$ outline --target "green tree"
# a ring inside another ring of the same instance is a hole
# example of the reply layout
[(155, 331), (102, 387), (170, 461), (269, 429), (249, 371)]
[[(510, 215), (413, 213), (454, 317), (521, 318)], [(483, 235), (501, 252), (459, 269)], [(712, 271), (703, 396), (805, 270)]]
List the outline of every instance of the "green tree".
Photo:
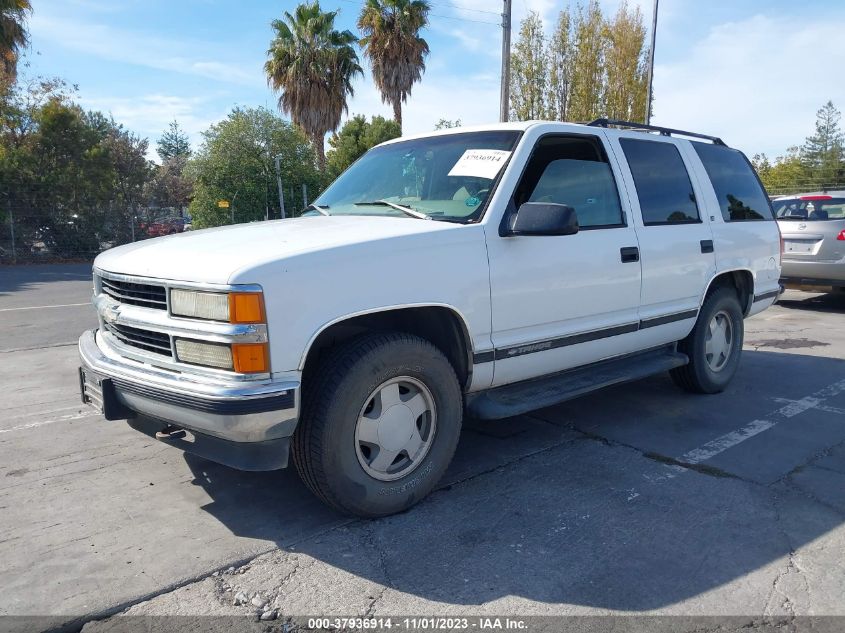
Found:
[(360, 41), (365, 56), (370, 62), (374, 81), (381, 94), (383, 102), (392, 105), (395, 122), (402, 128), (402, 104), (406, 102), (414, 84), (420, 81), (425, 70), (425, 58), (429, 52), (429, 45), (418, 33), (427, 26), (430, 7), (427, 0), (366, 0), (359, 15), (357, 25), (363, 36)]
[(124, 242), (132, 238), (132, 225), (144, 202), (144, 193), (145, 187), (153, 172), (153, 166), (146, 157), (149, 144), (147, 139), (138, 136), (114, 121), (109, 119), (107, 133), (102, 143), (108, 154), (112, 170), (110, 205), (112, 211), (106, 219), (105, 226), (117, 241)]
[(542, 118), (564, 121), (586, 121), (601, 116), (631, 120), (645, 120), (646, 67), (645, 29), (639, 8), (630, 9), (625, 0), (611, 19), (604, 17), (599, 0), (591, 0), (586, 7), (579, 5), (574, 12), (567, 8), (559, 12), (554, 30), (548, 38), (544, 35), (542, 22), (536, 13), (531, 13), (521, 24), (520, 33), (512, 53), (511, 117), (522, 120)]
[(586, 8), (579, 7), (574, 18), (574, 55), (571, 82), (571, 96), (568, 114), (569, 120), (580, 121), (588, 121), (602, 115), (605, 90), (605, 23), (600, 5), (598, 0), (591, 0)]
[(546, 117), (552, 120), (567, 121), (571, 97), (571, 89), (574, 55), (574, 45), (572, 29), (572, 15), (567, 7), (559, 13), (555, 29), (548, 42), (547, 49), (547, 56), (549, 67), (549, 78), (546, 111)]
[(75, 87), (58, 78), (35, 77), (24, 80), (20, 79), (9, 85), (0, 97), (0, 150), (18, 147), (37, 130), (39, 116), (44, 105), (49, 101), (54, 100), (64, 103), (70, 103), (76, 95)]
[(329, 140), (330, 149), (327, 155), (327, 171), (329, 178), (334, 179), (367, 151), (371, 148), (381, 143), (401, 136), (401, 129), (396, 121), (388, 120), (380, 116), (374, 116), (369, 123), (363, 115), (357, 115), (351, 119), (334, 135)]
[(35, 80), (15, 86), (0, 121), (0, 198), (14, 214), (18, 246), (25, 248), (43, 244), (54, 255), (64, 257), (87, 257), (96, 253), (108, 242), (127, 241), (131, 232), (129, 218), (141, 200), (141, 191), (148, 174), (147, 141), (128, 132), (110, 118), (96, 112), (88, 112), (73, 103), (62, 82)]
[[(28, 45), (29, 38), (26, 26), (26, 21), (32, 9), (30, 0), (0, 0), (0, 74), (12, 79), (16, 76), (18, 61), (21, 49)], [(5, 80), (0, 77), (0, 84)]]
[(193, 182), (186, 172), (188, 158), (184, 156), (175, 156), (164, 161), (156, 167), (145, 187), (144, 196), (149, 206), (159, 208), (174, 208), (183, 211), (188, 207), (193, 193)]
[(143, 190), (150, 173), (150, 165), (146, 158), (148, 142), (127, 130), (111, 118), (97, 112), (85, 111), (74, 103), (74, 89), (60, 80), (37, 78), (27, 80), (19, 79), (5, 94), (0, 111), (0, 212), (13, 213), (19, 256), (45, 247), (50, 255), (62, 257), (91, 257), (107, 245), (129, 241), (132, 233), (131, 219), (143, 203)]
[[(231, 223), (233, 215), (235, 222), (247, 222), (279, 217), (278, 194), (273, 157), (280, 155), (281, 176), (285, 187), (285, 205), (288, 214), (296, 214), (302, 207), (299, 189), (304, 183), (314, 198), (319, 191), (323, 180), (314, 165), (314, 154), (307, 139), (299, 129), (265, 108), (236, 108), (222, 121), (212, 126), (203, 133), (204, 142), (189, 162), (185, 172), (194, 182), (193, 198), (189, 207), (195, 226), (199, 228)], [(220, 208), (217, 203), (221, 200), (230, 201), (230, 208)], [(296, 191), (290, 196), (290, 187), (295, 187)]]
[(823, 185), (841, 184), (845, 179), (845, 138), (839, 126), (841, 115), (832, 102), (828, 101), (822, 108), (818, 110), (815, 126), (815, 133), (807, 138), (801, 149), (800, 156), (803, 163), (814, 175), (814, 179)]
[(765, 178), (769, 176), (773, 167), (771, 162), (765, 153), (756, 153), (751, 159), (751, 163), (761, 180), (765, 183)]
[(531, 11), (521, 23), (519, 35), (511, 53), (510, 107), (512, 118), (519, 121), (541, 119), (545, 117), (548, 85), (547, 62), (543, 24), (538, 12)]
[(181, 128), (175, 119), (169, 125), (168, 129), (164, 131), (157, 142), (156, 149), (158, 155), (161, 161), (164, 162), (175, 157), (182, 157), (186, 159), (190, 156), (191, 152), (190, 143), (188, 137)]
[(323, 12), (317, 0), (297, 6), (293, 15), (286, 11), (282, 19), (271, 22), (274, 33), (264, 68), (270, 86), (279, 94), (279, 106), (282, 112), (289, 114), (294, 124), (300, 127), (311, 141), (321, 170), (325, 167), (325, 136), (327, 132), (337, 130), (342, 116), (347, 110), (347, 97), (353, 95), (352, 79), (362, 72), (353, 44), (358, 40), (350, 31), (338, 31), (333, 27), (337, 12)]
[(606, 23), (604, 31), (605, 36), (604, 59), (605, 63), (604, 116), (628, 121), (645, 122), (647, 67), (645, 40), (646, 32), (641, 11), (638, 7), (631, 9), (627, 6), (627, 1), (623, 0), (613, 18)]
[(752, 162), (767, 191), (771, 195), (778, 195), (805, 192), (816, 187), (813, 181), (812, 173), (802, 160), (799, 147), (790, 147), (785, 155), (777, 157), (772, 161), (764, 154), (755, 155)]

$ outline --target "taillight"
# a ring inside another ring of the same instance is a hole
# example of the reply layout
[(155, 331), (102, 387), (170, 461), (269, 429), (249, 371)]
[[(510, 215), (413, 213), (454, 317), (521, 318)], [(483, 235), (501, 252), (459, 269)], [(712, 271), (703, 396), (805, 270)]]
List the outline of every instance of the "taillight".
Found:
[(781, 229), (779, 225), (778, 226), (779, 239), (780, 247), (780, 259), (782, 263), (784, 253), (785, 251), (785, 244)]
[(845, 229), (844, 229), (838, 234), (837, 239), (839, 241), (845, 241)]

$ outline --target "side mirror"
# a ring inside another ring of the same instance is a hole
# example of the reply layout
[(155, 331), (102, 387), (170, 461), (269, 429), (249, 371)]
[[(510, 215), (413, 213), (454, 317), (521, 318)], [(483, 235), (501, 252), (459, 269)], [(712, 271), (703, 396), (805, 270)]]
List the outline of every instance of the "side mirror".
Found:
[(539, 202), (528, 202), (521, 205), (515, 216), (511, 221), (511, 226), (507, 234), (514, 236), (522, 235), (549, 236), (572, 235), (578, 233), (579, 227), (576, 211), (571, 207), (562, 204)]

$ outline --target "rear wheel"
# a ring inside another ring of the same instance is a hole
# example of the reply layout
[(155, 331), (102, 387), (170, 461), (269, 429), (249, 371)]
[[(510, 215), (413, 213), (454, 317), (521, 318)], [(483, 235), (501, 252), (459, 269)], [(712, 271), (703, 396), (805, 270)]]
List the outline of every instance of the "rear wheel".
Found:
[(452, 366), (442, 353), (428, 341), (412, 335), (397, 333), (377, 333), (356, 338), (334, 350), (315, 373), (313, 383), (306, 393), (302, 417), (293, 439), (293, 459), (303, 481), (323, 501), (340, 511), (365, 517), (383, 516), (407, 509), (426, 496), (438, 482), (449, 465), (459, 438), (463, 407), (461, 390)]
[(728, 287), (721, 287), (713, 291), (705, 300), (694, 328), (688, 337), (679, 343), (678, 349), (689, 357), (690, 362), (685, 366), (672, 370), (670, 374), (675, 384), (687, 391), (698, 393), (717, 393), (723, 391), (736, 373), (740, 359), (744, 335), (744, 324), (742, 310), (735, 290)]

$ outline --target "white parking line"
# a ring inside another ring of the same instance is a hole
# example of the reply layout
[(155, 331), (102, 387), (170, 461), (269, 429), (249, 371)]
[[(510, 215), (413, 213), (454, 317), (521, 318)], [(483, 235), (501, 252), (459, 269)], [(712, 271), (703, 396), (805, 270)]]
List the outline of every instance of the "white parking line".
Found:
[(15, 412), (14, 409), (24, 409), (32, 405), (20, 405), (0, 411), (0, 416), (7, 418), (27, 418), (41, 416), (48, 416), (59, 413), (66, 412), (73, 410), (80, 412), (84, 407), (77, 397), (78, 404), (64, 406), (49, 410), (41, 411), (33, 411)]
[[(824, 405), (824, 401), (845, 391), (845, 378), (799, 400), (778, 399), (777, 402), (786, 402), (787, 404), (766, 416), (769, 420), (756, 420), (741, 428), (721, 436), (677, 458), (677, 461), (683, 464), (697, 465), (775, 426), (779, 423), (811, 409), (828, 410), (835, 412), (845, 411)], [(673, 478), (689, 469), (681, 465), (666, 464), (660, 473), (643, 475), (646, 480), (655, 483)]]
[(11, 308), (4, 308), (0, 309), (0, 312), (21, 311), (27, 310), (46, 309), (54, 308), (75, 307), (82, 306), (91, 305), (91, 302), (84, 302), (86, 303), (63, 304), (52, 305), (34, 306)]
[[(845, 415), (845, 408), (834, 407), (821, 404), (811, 407), (815, 410), (831, 413), (839, 415)], [(798, 401), (781, 398), (775, 398), (775, 401), (781, 403), (794, 403)]]
[(13, 432), (27, 430), (55, 423), (75, 420), (87, 417), (99, 415), (95, 410), (90, 412), (82, 412), (75, 414), (63, 416), (53, 419), (34, 422), (13, 427), (6, 429), (0, 429), (0, 434)]
[(755, 420), (747, 426), (722, 436), (686, 453), (677, 460), (681, 462), (691, 464), (698, 464), (709, 459), (774, 426), (774, 422), (763, 420)]

